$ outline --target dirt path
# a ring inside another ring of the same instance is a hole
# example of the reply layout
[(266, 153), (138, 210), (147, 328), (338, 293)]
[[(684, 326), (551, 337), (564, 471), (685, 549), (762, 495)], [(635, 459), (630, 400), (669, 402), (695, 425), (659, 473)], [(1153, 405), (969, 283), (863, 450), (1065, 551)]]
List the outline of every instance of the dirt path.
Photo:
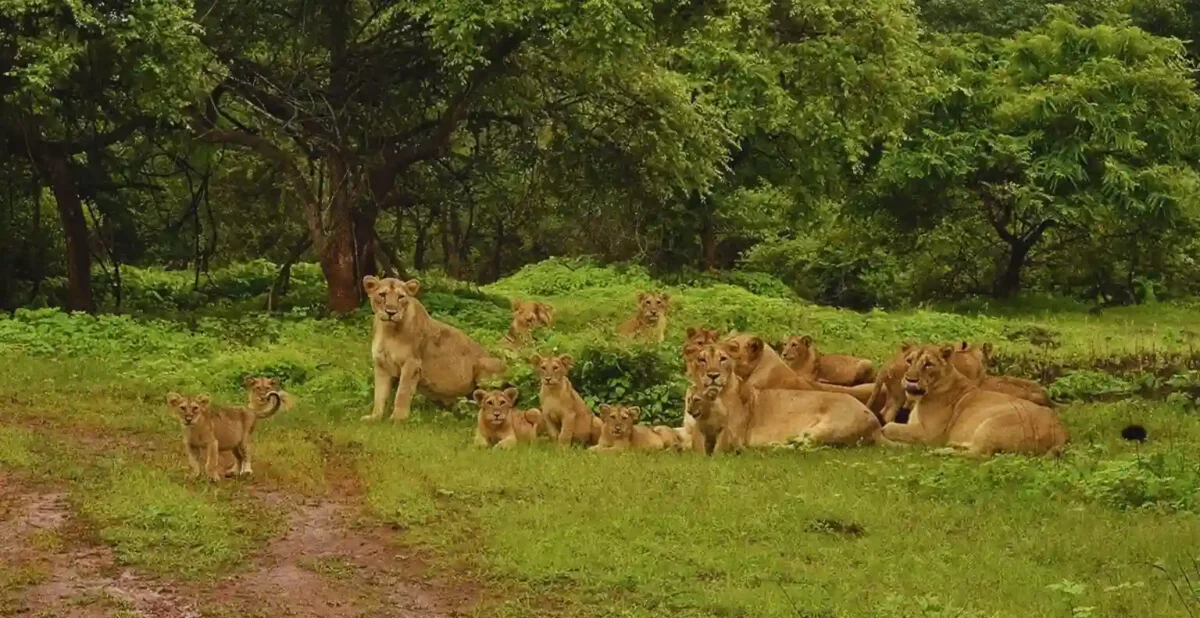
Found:
[(462, 616), (477, 604), (481, 590), (475, 585), (432, 578), (429, 566), (399, 543), (392, 532), (375, 525), (354, 523), (353, 483), (342, 482), (351, 492), (325, 500), (307, 500), (281, 492), (257, 493), (270, 509), (289, 513), (286, 529), (249, 560), (249, 565), (233, 575), (206, 586), (143, 577), (133, 570), (117, 565), (110, 549), (94, 542), (86, 529), (72, 516), (65, 494), (55, 488), (37, 487), (0, 472), (0, 585), (0, 616), (86, 618), (123, 614), (157, 618), (263, 615), (270, 616), (436, 618)]

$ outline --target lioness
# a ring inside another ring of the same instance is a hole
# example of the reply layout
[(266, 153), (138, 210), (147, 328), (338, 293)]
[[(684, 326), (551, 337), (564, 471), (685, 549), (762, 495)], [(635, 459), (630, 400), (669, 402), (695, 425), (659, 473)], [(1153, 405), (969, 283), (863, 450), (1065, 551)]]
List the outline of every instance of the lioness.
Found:
[(664, 340), (667, 323), (667, 315), (670, 307), (669, 302), (670, 298), (668, 293), (639, 293), (638, 298), (638, 312), (634, 317), (619, 325), (616, 332), (621, 335), (644, 337), (659, 343)]
[(744, 401), (748, 402), (753, 391), (774, 388), (819, 391), (846, 394), (865, 402), (870, 396), (873, 386), (869, 384), (850, 387), (821, 383), (799, 375), (788, 367), (777, 353), (759, 337), (746, 334), (738, 334), (727, 338), (719, 344), (735, 359), (735, 368), (741, 383), (741, 391)]
[(639, 407), (617, 406), (605, 404), (598, 407), (603, 426), (597, 445), (588, 448), (592, 451), (621, 451), (630, 449), (648, 451), (662, 450), (668, 445), (664, 440), (664, 435), (675, 435), (668, 427), (652, 427), (636, 424), (641, 412)]
[(536, 441), (537, 427), (541, 419), (541, 412), (537, 409), (531, 409), (523, 412), (515, 408), (518, 398), (518, 389), (508, 388), (500, 391), (489, 391), (478, 389), (473, 393), (473, 399), (479, 406), (474, 445), (481, 448), (494, 447), (500, 449), (507, 449), (519, 443), (531, 443)]
[[(719, 334), (717, 330), (701, 326), (697, 327), (693, 326), (688, 328), (686, 332), (686, 337), (682, 352), (685, 364), (685, 374), (691, 376), (695, 369), (694, 363), (696, 358), (705, 345), (717, 342), (719, 338)], [(683, 426), (675, 432), (683, 439), (690, 439), (690, 430), (695, 421), (689, 411), (693, 392), (692, 382), (690, 379), (685, 392), (684, 401)]]
[[(880, 429), (878, 421), (862, 403), (845, 394), (791, 389), (752, 389), (749, 401), (745, 401), (741, 395), (736, 360), (720, 345), (709, 345), (700, 353), (697, 363), (705, 369), (698, 373), (697, 390), (703, 393), (693, 404), (700, 407), (696, 415), (698, 427), (704, 415), (703, 446), (706, 452), (729, 452), (745, 446), (783, 445), (797, 440), (824, 445), (873, 444)], [(700, 452), (701, 440), (695, 440), (693, 449)], [(717, 432), (716, 442), (709, 446), (713, 432)]]
[(199, 477), (201, 473), (201, 458), (204, 462), (203, 468), (214, 482), (220, 480), (219, 459), (222, 452), (231, 452), (235, 460), (233, 472), (242, 475), (252, 474), (250, 437), (257, 421), (274, 415), (281, 407), (281, 399), (277, 393), (269, 392), (267, 396), (271, 401), (271, 407), (259, 412), (243, 407), (209, 409), (210, 399), (208, 395), (185, 397), (177, 393), (170, 393), (167, 399), (168, 405), (179, 418), (183, 431), (183, 441), (193, 477)]
[(289, 393), (280, 388), (280, 380), (273, 378), (247, 376), (244, 380), (244, 385), (247, 391), (248, 401), (247, 406), (256, 412), (261, 412), (273, 405), (269, 394), (273, 392), (277, 393), (281, 401), (281, 408), (285, 411), (295, 407), (295, 398)]
[(575, 443), (595, 445), (599, 438), (603, 423), (591, 411), (571, 384), (567, 374), (573, 363), (573, 358), (569, 355), (543, 357), (536, 355), (530, 360), (540, 377), (539, 401), (543, 420), (543, 426), (551, 439), (565, 447)]
[(872, 361), (848, 355), (823, 354), (813, 345), (814, 339), (808, 335), (788, 337), (781, 346), (780, 354), (790, 368), (798, 374), (811, 380), (846, 386), (873, 383), (875, 378), (875, 369)]
[(956, 349), (949, 345), (939, 348), (928, 346), (917, 349), (904, 376), (904, 389), (915, 401), (907, 424), (887, 423), (882, 432), (886, 442), (901, 444), (943, 445), (972, 456), (986, 457), (998, 452), (1033, 454), (1060, 454), (1068, 441), (1068, 435), (1054, 410), (1009, 395), (985, 390), (957, 370), (952, 362)]
[(522, 301), (515, 298), (511, 300), (512, 320), (510, 327), (504, 339), (512, 343), (517, 344), (528, 340), (533, 330), (540, 326), (552, 326), (554, 318), (554, 311), (549, 305), (536, 301)]
[(372, 413), (362, 420), (378, 420), (383, 418), (386, 403), (392, 388), (392, 380), (398, 378), (392, 417), (396, 421), (404, 421), (409, 415), (412, 396), (419, 389), (423, 395), (443, 405), (450, 405), (458, 398), (471, 394), (482, 379), (505, 372), (505, 363), (487, 353), (481, 346), (457, 329), (432, 318), (416, 297), (420, 287), (418, 280), (403, 281), (392, 278), (379, 279), (373, 276), (365, 276), (363, 283), (374, 313), (374, 330), (371, 351), (374, 368), (374, 404)]
[[(900, 410), (906, 407), (908, 399), (902, 381), (911, 358), (919, 347), (913, 342), (905, 341), (901, 346), (898, 354), (884, 364), (876, 377), (867, 405), (879, 418), (883, 423), (894, 422)], [(955, 346), (950, 346), (953, 351), (950, 361), (961, 374), (974, 381), (981, 379), (985, 371), (983, 363), (985, 358), (983, 349), (972, 345), (965, 341)]]

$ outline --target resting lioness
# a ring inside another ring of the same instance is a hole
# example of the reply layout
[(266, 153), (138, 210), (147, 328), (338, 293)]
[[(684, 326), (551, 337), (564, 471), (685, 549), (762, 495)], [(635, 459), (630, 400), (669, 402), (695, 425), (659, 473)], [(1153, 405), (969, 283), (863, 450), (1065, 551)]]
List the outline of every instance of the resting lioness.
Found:
[(956, 349), (952, 346), (926, 346), (916, 350), (904, 377), (904, 388), (914, 401), (908, 424), (887, 423), (882, 432), (886, 442), (901, 444), (945, 445), (970, 455), (986, 457), (998, 452), (1030, 454), (1060, 454), (1068, 441), (1068, 435), (1054, 410), (1009, 395), (985, 390), (959, 372), (951, 362)]
[[(736, 360), (721, 345), (709, 345), (701, 353), (697, 361), (705, 370), (698, 372), (696, 390), (702, 394), (694, 403), (699, 409), (696, 414), (697, 426), (703, 426), (703, 447), (706, 452), (729, 452), (745, 446), (782, 445), (798, 441), (821, 445), (849, 445), (874, 443), (880, 428), (878, 421), (862, 403), (845, 394), (789, 389), (752, 389), (750, 401), (744, 401), (740, 389)], [(701, 440), (695, 440), (693, 450), (700, 450)], [(715, 443), (710, 445), (713, 432), (717, 432)]]
[(669, 302), (669, 294), (642, 293), (638, 294), (638, 312), (634, 317), (619, 325), (617, 331), (619, 335), (643, 337), (659, 343), (664, 340), (667, 326), (667, 315), (670, 307)]
[(168, 404), (180, 420), (183, 431), (184, 444), (193, 477), (199, 477), (202, 469), (201, 463), (212, 481), (220, 481), (219, 462), (221, 452), (232, 453), (236, 463), (231, 471), (241, 475), (252, 474), (250, 437), (257, 421), (274, 415), (281, 407), (281, 399), (277, 393), (271, 392), (267, 395), (272, 407), (259, 412), (243, 407), (233, 407), (210, 409), (210, 399), (207, 394), (189, 398), (176, 393), (168, 394)]
[(678, 441), (672, 430), (666, 427), (652, 427), (636, 424), (641, 412), (639, 407), (617, 406), (605, 404), (598, 407), (602, 423), (602, 430), (597, 444), (588, 449), (592, 451), (615, 451), (632, 450), (655, 451), (662, 450), (668, 446), (664, 438), (674, 441)]
[(539, 401), (545, 431), (552, 440), (565, 447), (575, 443), (595, 445), (599, 438), (603, 424), (593, 413), (572, 385), (567, 375), (574, 359), (569, 355), (543, 357), (536, 355), (530, 360), (540, 377)]
[(798, 374), (811, 380), (846, 386), (873, 383), (876, 374), (873, 361), (848, 355), (822, 354), (813, 344), (813, 337), (806, 335), (788, 337), (781, 346), (780, 354), (790, 368)]
[[(916, 344), (906, 340), (901, 346), (898, 354), (884, 364), (876, 377), (867, 405), (884, 423), (894, 422), (900, 410), (907, 406), (908, 398), (902, 383), (904, 374), (908, 367), (910, 358), (917, 348)], [(950, 346), (954, 352), (950, 360), (957, 370), (970, 380), (977, 381), (984, 375), (984, 354), (983, 350), (964, 341), (956, 346)]]
[[(687, 328), (685, 341), (682, 351), (683, 358), (685, 363), (685, 375), (691, 376), (695, 369), (695, 362), (696, 358), (705, 345), (717, 342), (719, 338), (719, 334), (717, 330), (702, 326), (694, 327)], [(690, 403), (693, 393), (692, 381), (689, 380), (685, 393), (684, 400), (683, 427), (677, 428), (676, 433), (684, 440), (690, 440), (690, 432), (695, 420), (690, 413)]]
[(735, 366), (738, 376), (742, 382), (741, 389), (743, 400), (748, 402), (753, 390), (777, 388), (818, 391), (846, 394), (864, 402), (870, 397), (873, 385), (869, 384), (850, 387), (821, 383), (799, 375), (788, 367), (777, 353), (759, 337), (746, 334), (738, 334), (729, 337), (719, 344), (735, 359)]
[(505, 363), (487, 353), (481, 346), (459, 330), (432, 318), (416, 297), (420, 287), (418, 280), (403, 281), (392, 278), (380, 279), (367, 275), (362, 281), (374, 314), (374, 330), (371, 349), (374, 368), (374, 404), (372, 413), (362, 420), (378, 420), (383, 418), (386, 404), (392, 388), (392, 380), (398, 378), (392, 417), (397, 422), (408, 418), (413, 394), (419, 390), (421, 394), (443, 405), (451, 405), (456, 399), (472, 394), (480, 381), (505, 371)]
[(531, 443), (536, 441), (538, 425), (541, 419), (541, 412), (535, 408), (523, 412), (515, 408), (518, 398), (518, 389), (508, 388), (501, 391), (489, 391), (478, 389), (473, 394), (473, 399), (479, 405), (474, 445), (481, 448), (492, 447), (503, 449), (511, 448), (519, 443)]
[(511, 300), (512, 320), (505, 339), (511, 343), (521, 343), (529, 339), (534, 329), (540, 326), (553, 326), (554, 312), (550, 306), (537, 301), (522, 301), (515, 298)]

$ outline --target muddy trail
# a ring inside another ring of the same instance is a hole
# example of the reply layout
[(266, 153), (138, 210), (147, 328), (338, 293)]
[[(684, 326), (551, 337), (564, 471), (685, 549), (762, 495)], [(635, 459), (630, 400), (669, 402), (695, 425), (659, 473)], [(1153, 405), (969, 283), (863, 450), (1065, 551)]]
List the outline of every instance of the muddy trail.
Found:
[(113, 553), (72, 513), (66, 491), (0, 472), (0, 616), (94, 618), (119, 615), (152, 618), (198, 618), (202, 616), (301, 616), (339, 618), (369, 617), (434, 618), (472, 615), (482, 596), (482, 588), (459, 578), (436, 575), (419, 550), (404, 546), (390, 529), (363, 521), (358, 515), (356, 483), (346, 479), (335, 467), (327, 473), (341, 478), (330, 498), (312, 499), (277, 491), (251, 492), (270, 510), (286, 514), (286, 526), (231, 575), (201, 584), (151, 577), (119, 564)]

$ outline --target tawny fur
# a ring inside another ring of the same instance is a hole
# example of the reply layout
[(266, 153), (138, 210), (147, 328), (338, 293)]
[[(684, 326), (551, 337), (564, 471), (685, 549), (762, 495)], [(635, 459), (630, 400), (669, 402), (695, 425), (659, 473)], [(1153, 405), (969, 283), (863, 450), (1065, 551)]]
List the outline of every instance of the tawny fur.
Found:
[(668, 293), (640, 293), (637, 300), (638, 312), (634, 317), (621, 324), (617, 328), (617, 334), (625, 336), (632, 336), (660, 343), (665, 339), (668, 315), (670, 308), (670, 298)]
[(257, 412), (247, 407), (210, 408), (210, 399), (208, 395), (185, 397), (177, 393), (170, 393), (167, 399), (168, 405), (180, 421), (183, 431), (183, 441), (193, 477), (199, 477), (203, 472), (214, 482), (219, 481), (221, 477), (219, 462), (221, 453), (231, 453), (236, 461), (231, 472), (241, 475), (252, 474), (251, 457), (251, 435), (257, 421), (274, 415), (281, 408), (281, 399), (277, 393), (271, 392), (267, 396), (271, 403), (269, 408)]
[(914, 400), (908, 424), (889, 423), (882, 428), (883, 441), (890, 444), (915, 444), (933, 446), (947, 446), (955, 452), (977, 457), (987, 457), (1000, 452), (1026, 454), (1060, 454), (1070, 438), (1054, 410), (1016, 397), (983, 389), (956, 369), (952, 361), (956, 349), (952, 346), (944, 346), (939, 349), (927, 346), (917, 350), (904, 376), (904, 387)]
[(823, 354), (814, 344), (812, 337), (807, 335), (798, 335), (787, 338), (780, 348), (780, 354), (790, 368), (798, 374), (810, 380), (846, 386), (874, 383), (875, 369), (872, 361), (848, 355), (830, 354)]
[(474, 446), (482, 448), (493, 447), (499, 449), (507, 449), (522, 443), (536, 442), (538, 425), (541, 420), (541, 414), (538, 408), (522, 411), (517, 408), (518, 392), (514, 387), (502, 390), (489, 391), (478, 389), (473, 393), (473, 398), (479, 407), (474, 442)]
[(280, 381), (274, 378), (247, 376), (244, 382), (248, 399), (247, 406), (254, 411), (259, 412), (267, 409), (274, 404), (268, 394), (272, 392), (277, 393), (281, 401), (281, 410), (286, 411), (291, 409), (297, 404), (294, 396), (282, 389)]
[(636, 407), (605, 405), (599, 407), (602, 424), (601, 434), (596, 445), (589, 448), (590, 451), (622, 451), (626, 450), (659, 451), (667, 447), (662, 435), (653, 427), (637, 424), (641, 411)]
[(393, 421), (403, 421), (409, 416), (412, 397), (417, 392), (438, 403), (447, 406), (474, 391), (480, 381), (504, 372), (506, 368), (504, 362), (492, 356), (464, 333), (431, 317), (416, 297), (420, 284), (415, 280), (404, 282), (397, 279), (368, 276), (362, 280), (374, 314), (374, 330), (371, 349), (374, 371), (374, 411), (363, 420), (379, 420), (383, 418), (394, 378), (398, 380), (392, 412)]
[(540, 327), (549, 327), (553, 325), (554, 317), (554, 311), (549, 305), (536, 301), (524, 301), (513, 298), (511, 302), (512, 318), (509, 329), (505, 337), (508, 342), (515, 344), (525, 343), (530, 339), (534, 330)]
[(540, 378), (539, 401), (545, 432), (555, 442), (565, 447), (575, 443), (594, 446), (598, 441), (602, 426), (600, 419), (595, 416), (572, 385), (567, 375), (574, 359), (569, 355), (542, 357), (536, 355), (530, 360)]
[(864, 403), (870, 397), (873, 385), (869, 384), (850, 387), (821, 383), (799, 375), (788, 367), (777, 353), (759, 337), (746, 334), (735, 334), (723, 340), (720, 344), (736, 361), (736, 371), (742, 383), (740, 388), (744, 401), (748, 402), (753, 390), (772, 389), (776, 388), (816, 391), (847, 394)]
[[(867, 405), (884, 423), (894, 422), (900, 410), (908, 406), (908, 396), (904, 389), (902, 382), (904, 374), (908, 367), (910, 357), (914, 355), (919, 347), (914, 343), (906, 341), (901, 346), (898, 354), (885, 363), (877, 375)], [(954, 351), (950, 361), (964, 376), (973, 381), (979, 381), (985, 373), (983, 348), (963, 342), (951, 347)]]

